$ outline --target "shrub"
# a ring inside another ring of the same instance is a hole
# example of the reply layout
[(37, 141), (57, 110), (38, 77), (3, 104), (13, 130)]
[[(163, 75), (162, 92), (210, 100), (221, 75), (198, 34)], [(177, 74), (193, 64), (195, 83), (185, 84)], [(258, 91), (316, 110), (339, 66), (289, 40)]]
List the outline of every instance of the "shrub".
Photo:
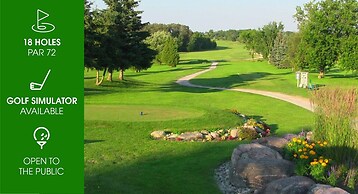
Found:
[(258, 137), (258, 133), (253, 129), (244, 127), (240, 127), (242, 128), (239, 128), (238, 133), (238, 138), (241, 140), (252, 140), (257, 138)]

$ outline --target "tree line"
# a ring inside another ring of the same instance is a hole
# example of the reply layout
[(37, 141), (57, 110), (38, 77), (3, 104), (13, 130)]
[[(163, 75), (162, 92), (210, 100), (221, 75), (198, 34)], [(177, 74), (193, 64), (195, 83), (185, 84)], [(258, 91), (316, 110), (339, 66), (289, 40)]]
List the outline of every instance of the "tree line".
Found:
[(323, 77), (325, 73), (335, 66), (339, 67), (343, 70), (357, 72), (358, 68), (358, 2), (354, 0), (325, 0), (321, 1), (313, 1), (304, 5), (303, 7), (297, 7), (295, 18), (298, 23), (299, 32), (284, 32), (284, 26), (280, 23), (272, 22), (258, 29), (241, 31), (239, 35), (239, 41), (244, 42), (254, 58), (255, 53), (259, 54), (265, 59), (269, 60), (270, 63), (280, 68), (287, 68), (291, 67), (297, 70), (313, 70), (321, 72), (319, 77)]
[[(202, 33), (194, 32), (187, 26), (179, 24), (154, 24), (142, 23), (141, 18), (142, 11), (137, 10), (138, 4), (138, 0), (103, 0), (108, 7), (100, 10), (92, 8), (92, 3), (85, 0), (84, 5), (85, 12), (84, 16), (85, 38), (85, 67), (89, 69), (94, 69), (97, 71), (96, 80), (96, 84), (99, 85), (103, 83), (105, 76), (107, 76), (107, 80), (112, 81), (114, 72), (118, 70), (119, 74), (118, 79), (123, 80), (124, 70), (131, 69), (138, 71), (146, 70), (151, 67), (153, 63), (165, 64), (175, 67), (179, 62), (179, 52), (188, 52), (214, 49), (217, 47), (216, 42), (211, 40), (208, 36)], [(104, 72), (100, 76), (100, 71)]]
[[(90, 5), (93, 5), (86, 0), (84, 2), (85, 14), (84, 18), (85, 40), (85, 67), (97, 70), (96, 83), (98, 86), (102, 83), (107, 71), (108, 73), (107, 80), (112, 81), (112, 76), (114, 71), (119, 71), (119, 79), (123, 81), (123, 74), (125, 70), (131, 68), (137, 71), (148, 69), (152, 64), (156, 52), (150, 48), (144, 41), (150, 34), (147, 32), (142, 30), (145, 24), (142, 24), (140, 15), (142, 11), (137, 11), (138, 2), (134, 0), (104, 0), (108, 8), (101, 10), (92, 10)], [(103, 74), (101, 80), (99, 73), (103, 69)]]

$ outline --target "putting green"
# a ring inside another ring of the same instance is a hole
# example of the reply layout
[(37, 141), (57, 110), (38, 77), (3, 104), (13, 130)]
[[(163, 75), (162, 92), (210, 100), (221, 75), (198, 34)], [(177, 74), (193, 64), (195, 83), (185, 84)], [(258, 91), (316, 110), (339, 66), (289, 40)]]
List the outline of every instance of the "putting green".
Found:
[[(113, 121), (136, 121), (134, 122), (143, 121), (155, 121), (174, 120), (199, 117), (202, 116), (205, 112), (196, 109), (166, 106), (160, 106), (154, 105), (150, 106), (146, 105), (85, 105), (85, 111), (84, 116), (85, 120)], [(143, 115), (139, 114), (143, 111)]]

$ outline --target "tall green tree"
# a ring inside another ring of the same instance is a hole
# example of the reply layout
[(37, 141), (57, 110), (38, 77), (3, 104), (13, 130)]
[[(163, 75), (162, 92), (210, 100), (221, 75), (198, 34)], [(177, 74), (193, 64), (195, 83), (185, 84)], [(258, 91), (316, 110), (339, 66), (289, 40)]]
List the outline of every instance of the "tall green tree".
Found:
[(259, 42), (256, 42), (260, 45), (258, 45), (258, 49), (259, 53), (261, 53), (265, 59), (268, 59), (270, 54), (271, 54), (272, 49), (274, 46), (277, 35), (284, 30), (284, 27), (282, 23), (272, 22), (270, 22), (270, 23), (266, 25), (258, 31), (261, 33), (261, 37), (259, 38), (263, 39)]
[(274, 64), (276, 67), (281, 68), (288, 68), (289, 66), (288, 62), (287, 61), (287, 55), (288, 49), (287, 40), (287, 36), (285, 33), (281, 32), (279, 32), (274, 42), (274, 45), (271, 51), (270, 57), (269, 59), (270, 63)]
[[(163, 63), (162, 58), (162, 54), (165, 44), (170, 40), (168, 39), (173, 39), (170, 33), (165, 31), (158, 31), (154, 33), (144, 41), (150, 46), (151, 50), (152, 49), (158, 52), (157, 53), (155, 57), (155, 62), (162, 64)], [(176, 44), (177, 44), (176, 40), (175, 43)], [(178, 45), (177, 46), (178, 48)]]
[[(139, 67), (139, 64), (142, 64), (144, 68), (150, 66), (154, 55), (152, 50), (148, 48), (144, 41), (149, 35), (149, 33), (142, 30), (145, 24), (142, 24), (140, 15), (142, 12), (137, 10), (138, 2), (134, 0), (104, 0), (108, 7), (106, 11), (107, 20), (112, 21), (109, 28), (108, 35), (110, 41), (107, 45), (111, 50), (110, 56), (112, 63), (108, 66), (108, 70), (111, 76), (114, 69), (120, 71), (118, 79), (123, 80), (124, 71), (134, 66)], [(148, 52), (149, 54), (143, 54), (143, 52)], [(111, 77), (110, 76), (109, 80), (113, 79)], [(147, 57), (144, 60), (143, 57)]]
[(352, 71), (353, 73), (357, 73), (358, 71), (358, 35), (356, 36), (351, 36), (346, 39), (342, 42), (342, 53), (339, 58), (338, 60), (338, 64), (341, 69), (348, 71)]
[(167, 40), (161, 53), (161, 58), (162, 62), (170, 66), (175, 67), (179, 62), (179, 55), (177, 45), (174, 39), (174, 38), (171, 37), (171, 38)]
[(318, 70), (320, 73), (320, 77), (323, 77), (324, 73), (335, 65), (339, 57), (342, 53), (342, 41), (351, 36), (357, 36), (357, 28), (358, 8), (356, 0), (324, 0), (320, 1), (313, 1), (304, 5), (304, 7), (298, 7), (295, 17), (299, 24), (300, 33), (302, 34), (302, 40), (299, 45), (299, 55), (304, 56), (299, 58), (298, 57), (300, 66), (308, 65), (310, 69)]
[[(96, 84), (99, 85), (102, 83), (104, 75), (105, 75), (108, 64), (111, 64), (110, 60), (110, 56), (108, 54), (108, 48), (105, 43), (109, 40), (108, 33), (108, 26), (109, 22), (105, 18), (104, 11), (100, 10), (92, 10), (91, 7), (92, 4), (87, 1), (84, 1), (85, 14), (84, 15), (84, 33), (85, 37), (84, 41), (85, 53), (84, 51), (85, 59), (85, 67), (92, 69), (96, 69), (97, 73), (96, 80)], [(99, 75), (101, 70), (104, 70), (101, 81)]]

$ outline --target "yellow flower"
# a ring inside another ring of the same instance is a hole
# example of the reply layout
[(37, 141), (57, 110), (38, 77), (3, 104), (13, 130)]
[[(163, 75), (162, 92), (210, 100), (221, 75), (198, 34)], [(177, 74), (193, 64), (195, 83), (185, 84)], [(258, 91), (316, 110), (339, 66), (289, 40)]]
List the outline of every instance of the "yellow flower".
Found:
[(324, 147), (324, 144), (320, 143), (322, 144), (318, 144), (322, 147)]
[(304, 141), (301, 143), (306, 144), (307, 144), (307, 141)]
[(297, 142), (297, 138), (293, 138), (292, 140), (293, 142)]
[(297, 154), (292, 155), (296, 158), (297, 158)]
[(303, 142), (299, 139), (297, 141), (297, 143), (301, 144), (299, 143)]
[(315, 146), (315, 143), (312, 143), (311, 146)]
[(322, 159), (325, 157), (321, 156), (318, 158)]
[(292, 145), (292, 143), (289, 143), (288, 146), (291, 147)]
[(324, 167), (328, 165), (325, 163), (320, 164)]
[(319, 144), (322, 142), (320, 141), (316, 142)]
[(326, 145), (329, 143), (325, 141), (324, 140), (323, 144)]
[(319, 163), (323, 163), (324, 162), (323, 159), (319, 159)]
[(310, 149), (314, 149), (313, 148), (312, 144), (311, 146), (309, 146)]
[(300, 158), (303, 159), (305, 158), (305, 155), (300, 155)]
[(318, 162), (312, 162), (309, 164), (314, 165), (318, 164)]
[(317, 162), (317, 159), (314, 159), (314, 162)]
[(305, 155), (305, 159), (308, 159), (310, 157), (306, 156)]
[(303, 148), (303, 151), (307, 151), (307, 149), (305, 148)]
[(311, 155), (315, 155), (316, 153), (316, 152), (312, 150), (308, 153)]
[(324, 160), (325, 163), (329, 163), (329, 160), (327, 159)]
[(298, 152), (302, 152), (302, 149), (299, 149)]

